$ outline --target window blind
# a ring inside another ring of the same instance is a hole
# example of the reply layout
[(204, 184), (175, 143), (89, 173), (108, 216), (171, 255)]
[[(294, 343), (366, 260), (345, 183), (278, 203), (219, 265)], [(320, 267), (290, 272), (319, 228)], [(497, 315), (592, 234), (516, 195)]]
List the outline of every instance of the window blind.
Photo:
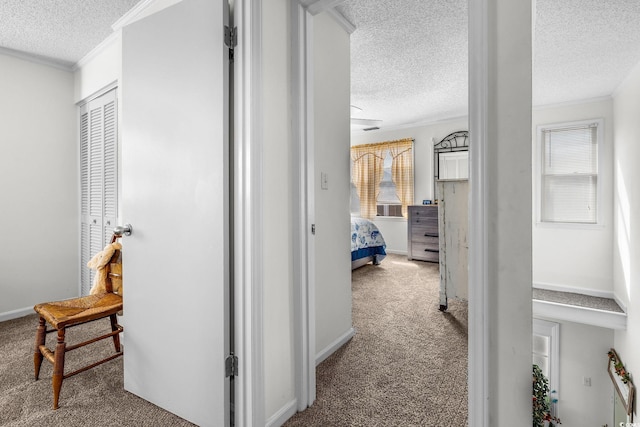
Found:
[(575, 127), (542, 129), (542, 135), (543, 163), (542, 167), (541, 188), (542, 192), (541, 203), (541, 221), (546, 222), (561, 222), (593, 224), (597, 223), (598, 181), (598, 142), (597, 123)]

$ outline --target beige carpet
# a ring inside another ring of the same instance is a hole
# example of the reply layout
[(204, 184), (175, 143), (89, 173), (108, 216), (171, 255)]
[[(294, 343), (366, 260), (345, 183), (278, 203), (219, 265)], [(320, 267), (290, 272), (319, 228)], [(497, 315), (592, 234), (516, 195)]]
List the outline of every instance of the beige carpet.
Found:
[(448, 313), (438, 311), (439, 276), (437, 264), (407, 261), (406, 257), (390, 254), (379, 266), (367, 265), (353, 272), (353, 323), (357, 333), (353, 339), (317, 367), (317, 399), (312, 407), (290, 419), (284, 426), (406, 426), (461, 427), (467, 424), (467, 303), (450, 299)]
[[(467, 308), (465, 303), (450, 300), (448, 313), (438, 312), (438, 270), (436, 264), (406, 261), (406, 257), (389, 255), (380, 266), (364, 266), (353, 273), (353, 312), (356, 335), (351, 341), (320, 365), (317, 371), (318, 395), (314, 406), (290, 420), (286, 426), (452, 426), (459, 427), (467, 425)], [(64, 381), (59, 409), (52, 412), (51, 365), (44, 360), (39, 381), (34, 381), (32, 356), (37, 318), (33, 315), (0, 323), (0, 426), (63, 426), (67, 427), (150, 426), (192, 426), (187, 422), (134, 395), (123, 390), (122, 357)], [(95, 326), (85, 325), (68, 331), (69, 342), (78, 342), (89, 332), (95, 335)], [(73, 370), (77, 360), (88, 356), (83, 348), (68, 354), (67, 370)], [(98, 344), (102, 353), (112, 351), (110, 340)], [(51, 333), (48, 338), (49, 346), (54, 337)], [(109, 328), (106, 321), (101, 328)]]
[[(44, 359), (39, 380), (35, 381), (33, 375), (33, 348), (37, 319), (35, 315), (0, 323), (0, 426), (59, 426), (70, 427), (147, 426), (151, 427), (166, 426), (192, 426), (192, 424), (128, 392), (123, 390), (123, 362), (120, 358), (65, 380), (62, 386), (59, 410), (51, 410), (52, 402), (51, 377), (52, 365)], [(92, 347), (101, 354), (110, 353), (113, 349), (112, 340), (105, 340), (94, 345), (81, 348), (67, 354), (65, 371), (69, 372), (78, 367), (77, 361), (90, 356), (86, 350)], [(70, 329), (67, 335), (69, 343), (79, 342), (89, 333), (96, 337), (96, 324), (101, 324), (99, 331), (110, 331), (108, 319)], [(56, 334), (48, 334), (47, 343), (52, 349)]]

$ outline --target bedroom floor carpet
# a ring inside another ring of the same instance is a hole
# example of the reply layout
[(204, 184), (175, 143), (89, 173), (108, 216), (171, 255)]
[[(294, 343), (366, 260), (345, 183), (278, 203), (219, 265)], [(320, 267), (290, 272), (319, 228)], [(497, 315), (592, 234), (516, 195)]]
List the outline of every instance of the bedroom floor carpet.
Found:
[(407, 260), (406, 256), (390, 255), (379, 266), (367, 265), (352, 272), (353, 304), (353, 323), (357, 333), (350, 341), (317, 367), (317, 397), (313, 406), (295, 416), (286, 423), (285, 427), (310, 426), (399, 426), (458, 427), (467, 425), (467, 303), (450, 299), (448, 313), (439, 312), (439, 273), (437, 264)]
[[(45, 426), (86, 427), (147, 426), (151, 427), (168, 426), (194, 426), (188, 422), (124, 390), (123, 385), (123, 359), (119, 358), (63, 381), (60, 399), (60, 409), (52, 411), (52, 388), (51, 384), (52, 364), (43, 360), (39, 381), (33, 381), (33, 346), (38, 320), (36, 314), (0, 323), (0, 427)], [(98, 359), (113, 352), (113, 340), (105, 340), (90, 346), (79, 348), (66, 356), (65, 371), (69, 372), (81, 366), (80, 360)], [(96, 337), (98, 332), (110, 329), (108, 318), (69, 329), (67, 333), (68, 343), (80, 342), (84, 337)], [(49, 334), (46, 341), (50, 348), (54, 347), (55, 334)]]
[[(456, 300), (449, 301), (449, 313), (438, 311), (439, 270), (436, 264), (407, 261), (405, 256), (389, 255), (380, 266), (367, 265), (353, 272), (353, 320), (356, 331), (354, 338), (321, 364), (317, 370), (317, 399), (313, 407), (294, 416), (285, 426), (368, 426), (467, 426), (467, 304)], [(51, 363), (43, 362), (40, 379), (34, 382), (32, 355), (37, 317), (31, 316), (0, 323), (0, 427), (15, 427), (42, 425), (73, 427), (144, 426), (192, 426), (187, 422), (128, 392), (123, 390), (122, 357), (64, 381), (61, 395), (60, 410), (51, 411)], [(88, 334), (94, 336), (96, 322), (69, 330), (70, 341), (78, 341)], [(67, 360), (67, 369), (74, 369), (74, 359), (83, 358), (84, 347), (73, 352)], [(111, 342), (107, 340), (97, 345), (104, 352), (111, 352)]]

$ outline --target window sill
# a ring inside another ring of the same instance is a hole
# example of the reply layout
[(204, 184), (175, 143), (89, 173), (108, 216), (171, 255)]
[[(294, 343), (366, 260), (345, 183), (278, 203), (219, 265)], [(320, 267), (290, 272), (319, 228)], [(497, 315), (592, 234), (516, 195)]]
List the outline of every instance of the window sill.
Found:
[(389, 222), (407, 222), (407, 219), (403, 217), (380, 216), (379, 216), (376, 216), (373, 220), (374, 222), (378, 221)]
[(537, 221), (534, 225), (538, 228), (560, 229), (564, 229), (571, 230), (569, 229), (582, 230), (601, 230), (606, 228), (604, 223), (599, 223), (593, 224), (571, 223), (549, 222), (543, 222)]

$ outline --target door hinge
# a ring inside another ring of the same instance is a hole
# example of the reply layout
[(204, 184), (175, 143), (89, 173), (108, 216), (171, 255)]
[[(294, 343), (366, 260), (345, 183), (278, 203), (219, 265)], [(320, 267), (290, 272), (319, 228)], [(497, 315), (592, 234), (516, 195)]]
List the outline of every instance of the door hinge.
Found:
[(235, 48), (237, 45), (237, 27), (232, 28), (228, 26), (225, 26), (225, 39), (224, 41), (226, 46), (231, 49)]
[(226, 377), (237, 376), (238, 374), (238, 357), (236, 356), (233, 353), (227, 357), (225, 361), (225, 373)]
[(316, 226), (315, 224), (311, 224), (311, 231), (312, 235), (315, 235), (316, 231)]

